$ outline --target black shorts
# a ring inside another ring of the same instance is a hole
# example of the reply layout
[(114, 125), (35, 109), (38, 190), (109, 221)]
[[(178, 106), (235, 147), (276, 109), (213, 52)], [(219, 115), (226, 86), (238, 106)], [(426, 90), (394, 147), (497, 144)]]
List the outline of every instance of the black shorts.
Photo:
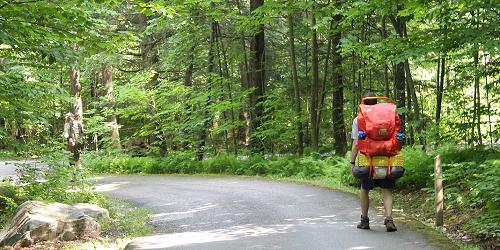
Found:
[(361, 182), (361, 187), (366, 190), (371, 190), (375, 187), (379, 187), (385, 189), (391, 189), (395, 188), (395, 180), (393, 179), (362, 179)]

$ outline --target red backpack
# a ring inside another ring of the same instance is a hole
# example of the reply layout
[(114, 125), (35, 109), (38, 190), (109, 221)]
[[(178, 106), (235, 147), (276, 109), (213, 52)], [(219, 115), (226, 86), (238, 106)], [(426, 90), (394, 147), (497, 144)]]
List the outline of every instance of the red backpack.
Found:
[[(359, 134), (358, 143), (359, 150), (361, 153), (370, 157), (375, 156), (394, 156), (398, 154), (402, 147), (403, 142), (397, 139), (396, 136), (399, 132), (401, 124), (400, 118), (396, 110), (396, 106), (390, 97), (365, 97), (362, 101), (358, 109), (357, 121)], [(373, 105), (366, 105), (364, 100), (385, 100), (386, 102)]]

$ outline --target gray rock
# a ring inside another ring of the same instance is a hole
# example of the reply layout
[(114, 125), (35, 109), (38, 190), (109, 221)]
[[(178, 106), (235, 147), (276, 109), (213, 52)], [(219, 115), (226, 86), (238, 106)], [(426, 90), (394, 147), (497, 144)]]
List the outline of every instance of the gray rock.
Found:
[(96, 220), (103, 219), (109, 219), (109, 213), (107, 209), (99, 207), (98, 205), (86, 203), (78, 203), (73, 205), (73, 206), (81, 211), (86, 215), (91, 217)]
[(19, 206), (13, 218), (9, 224), (4, 230), (0, 232), (0, 247), (5, 246), (11, 246), (15, 248), (26, 247), (38, 242), (56, 240), (68, 241), (80, 239), (85, 239), (98, 238), (100, 233), (100, 225), (91, 217), (86, 214), (76, 207), (60, 203), (45, 204), (37, 201), (28, 201)]

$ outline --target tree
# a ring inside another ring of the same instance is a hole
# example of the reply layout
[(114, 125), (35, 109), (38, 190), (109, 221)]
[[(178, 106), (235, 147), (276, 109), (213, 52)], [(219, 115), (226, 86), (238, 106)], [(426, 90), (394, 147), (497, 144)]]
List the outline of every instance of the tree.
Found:
[[(250, 43), (250, 50), (251, 54), (250, 58), (251, 70), (251, 87), (255, 89), (251, 96), (251, 119), (252, 133), (259, 128), (263, 118), (263, 106), (265, 90), (264, 83), (265, 85), (265, 70), (264, 66), (265, 56), (264, 52), (265, 48), (264, 35), (264, 25), (259, 23)], [(264, 142), (253, 135), (251, 135), (251, 146), (254, 151), (259, 152), (263, 152), (264, 148)], [(250, 0), (250, 10), (254, 15), (256, 10), (264, 4), (264, 0)]]
[(297, 72), (297, 68), (295, 46), (294, 24), (293, 19), (293, 13), (289, 13), (288, 16), (289, 43), (290, 53), (292, 79), (294, 91), (294, 107), (296, 118), (297, 133), (296, 137), (297, 143), (297, 152), (299, 155), (303, 155), (304, 147), (304, 136), (302, 118), (302, 113), (300, 93), (300, 88), (298, 80)]

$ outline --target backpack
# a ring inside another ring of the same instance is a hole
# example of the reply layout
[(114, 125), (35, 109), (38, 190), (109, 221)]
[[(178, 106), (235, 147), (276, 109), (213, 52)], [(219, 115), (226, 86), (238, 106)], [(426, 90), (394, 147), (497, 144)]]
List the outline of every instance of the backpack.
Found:
[[(399, 137), (399, 133), (401, 126), (401, 120), (396, 110), (396, 106), (390, 97), (367, 97), (362, 99), (362, 101), (358, 109), (357, 121), (359, 134), (358, 143), (359, 151), (363, 154), (369, 157), (378, 156), (395, 156), (400, 152), (403, 143), (401, 138)], [(369, 105), (364, 104), (365, 100), (385, 100), (386, 102)]]

